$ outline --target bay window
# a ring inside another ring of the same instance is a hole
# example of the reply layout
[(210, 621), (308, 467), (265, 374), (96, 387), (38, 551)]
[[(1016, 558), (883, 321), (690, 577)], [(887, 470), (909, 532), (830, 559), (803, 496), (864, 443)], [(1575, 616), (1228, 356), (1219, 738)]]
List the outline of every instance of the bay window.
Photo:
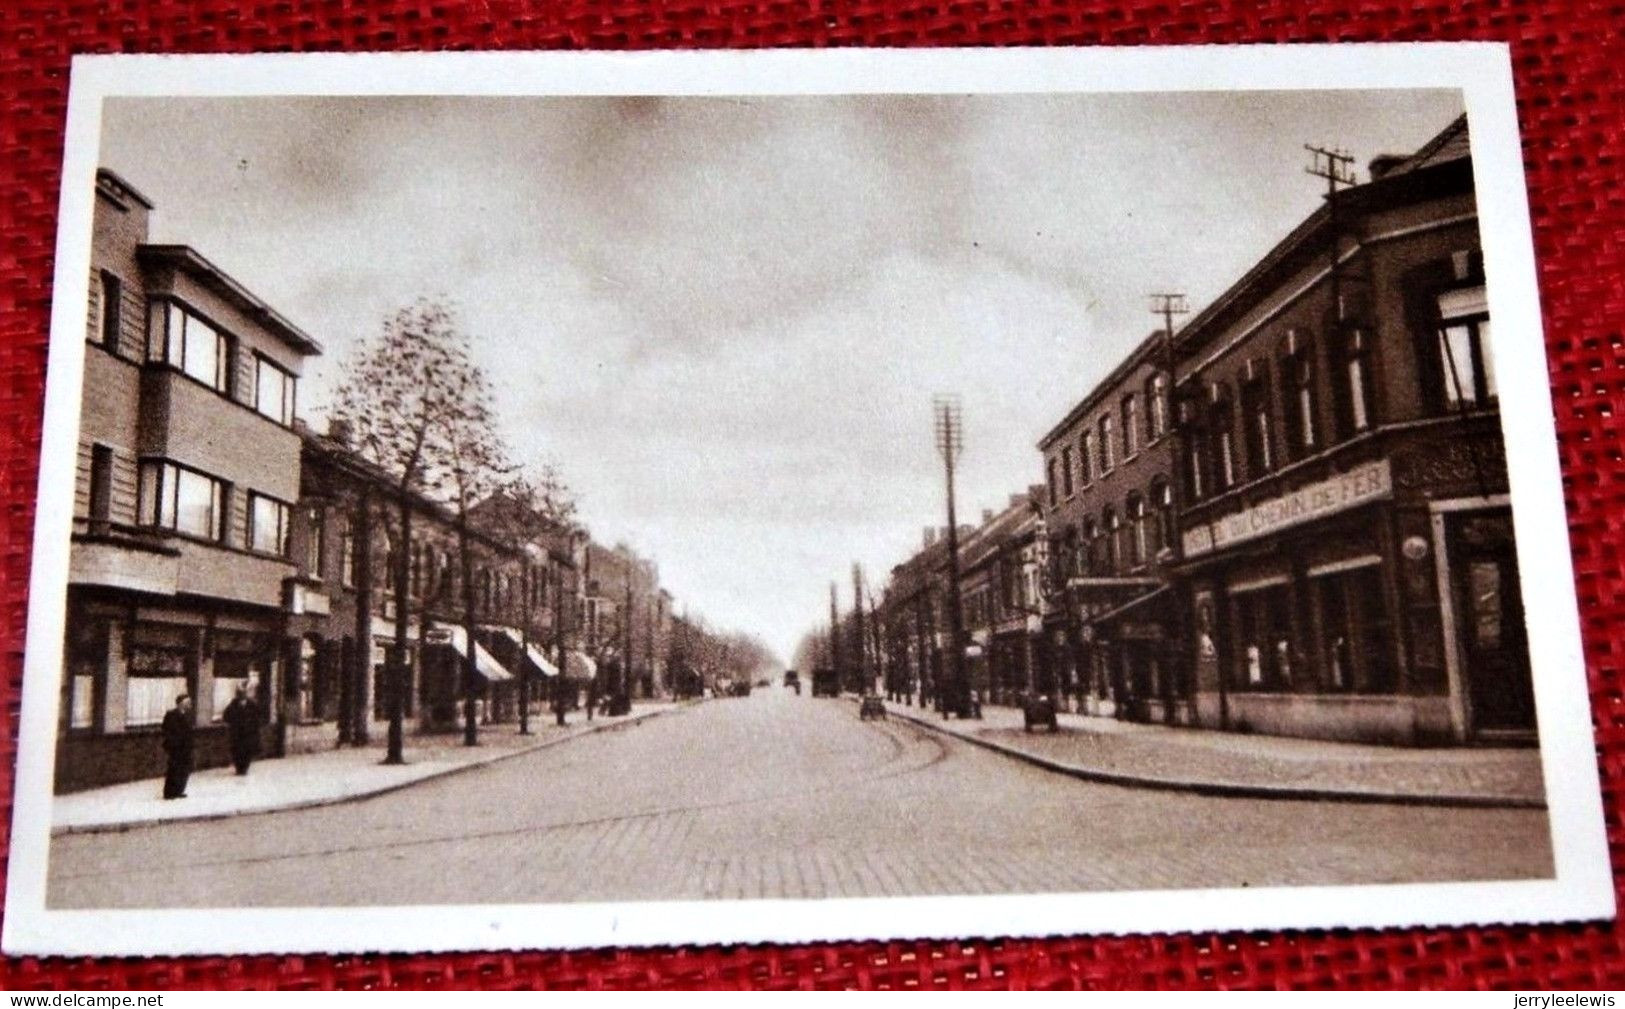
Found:
[(224, 540), (226, 533), (226, 505), (228, 486), (222, 481), (171, 462), (160, 460), (147, 460), (140, 463), (139, 516), (142, 524), (217, 541)]
[(229, 393), (232, 358), (230, 337), (174, 301), (154, 300), (149, 309), (148, 360), (167, 363), (200, 382), (222, 393)]
[(266, 495), (251, 492), (249, 496), (249, 514), (248, 547), (254, 551), (281, 556), (288, 556), (289, 505)]
[(255, 355), (256, 383), (255, 408), (260, 414), (285, 426), (292, 425), (295, 407), (296, 379), (291, 373), (264, 357)]
[(1498, 397), (1493, 358), (1489, 345), (1490, 325), (1484, 288), (1480, 287), (1447, 291), (1438, 298), (1441, 319), (1436, 348), (1441, 384), (1439, 397), (1444, 408), (1451, 410), (1484, 406)]

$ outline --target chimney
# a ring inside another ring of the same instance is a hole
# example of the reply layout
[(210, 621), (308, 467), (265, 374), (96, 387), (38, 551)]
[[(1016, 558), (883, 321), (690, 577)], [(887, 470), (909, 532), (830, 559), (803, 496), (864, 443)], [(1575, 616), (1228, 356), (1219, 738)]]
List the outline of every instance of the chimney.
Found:
[(989, 508), (984, 508), (982, 511), (982, 523), (985, 525), (992, 522), (995, 514), (993, 509)]
[(1370, 160), (1368, 164), (1368, 171), (1371, 181), (1375, 181), (1389, 174), (1408, 160), (1408, 155), (1390, 154), (1379, 154)]
[(1007, 508), (1014, 508), (1022, 506), (1027, 503), (1027, 496), (1021, 493), (1013, 493), (1009, 495)]
[(328, 437), (345, 448), (350, 446), (353, 434), (353, 429), (350, 421), (338, 418), (329, 418), (327, 426)]

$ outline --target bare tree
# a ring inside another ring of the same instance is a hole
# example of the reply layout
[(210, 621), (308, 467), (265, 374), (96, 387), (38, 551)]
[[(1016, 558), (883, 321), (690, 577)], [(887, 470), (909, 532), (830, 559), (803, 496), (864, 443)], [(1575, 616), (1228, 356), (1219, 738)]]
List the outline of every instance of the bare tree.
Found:
[[(478, 506), (480, 524), (485, 531), (517, 545), (522, 559), (520, 640), (521, 670), (528, 660), (532, 629), (537, 623), (536, 607), (546, 588), (548, 548), (556, 537), (564, 537), (567, 548), (577, 504), (556, 468), (549, 464), (528, 471), (517, 470), (486, 503)], [(529, 734), (530, 677), (522, 672), (519, 683), (519, 733)], [(555, 590), (553, 597), (553, 632), (556, 643), (566, 620), (561, 611), (562, 594)], [(563, 658), (561, 651), (559, 677), (564, 677)]]
[[(395, 515), (385, 517), (395, 548), (391, 554), (394, 602), (394, 638), (386, 663), (388, 746), (385, 763), (403, 763), (403, 727), (407, 677), (407, 640), (410, 616), (410, 562), (414, 500), (421, 498), (438, 499), (448, 488), (446, 480), (454, 471), (472, 470), (481, 449), (457, 446), (467, 438), (460, 432), (472, 423), (468, 402), (470, 394), (485, 387), (484, 378), (472, 364), (467, 336), (460, 330), (451, 307), (437, 301), (421, 300), (390, 315), (377, 335), (357, 346), (347, 363), (343, 382), (336, 392), (331, 417), (348, 425), (353, 450), (390, 479)], [(453, 459), (458, 450), (466, 457), (460, 464)]]

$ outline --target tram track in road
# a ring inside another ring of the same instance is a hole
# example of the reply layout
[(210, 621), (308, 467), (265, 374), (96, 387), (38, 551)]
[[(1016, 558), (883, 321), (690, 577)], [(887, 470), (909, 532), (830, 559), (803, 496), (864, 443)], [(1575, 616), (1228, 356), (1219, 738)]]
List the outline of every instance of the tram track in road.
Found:
[[(554, 833), (745, 807), (783, 801), (795, 801), (832, 792), (844, 792), (920, 773), (941, 764), (949, 756), (950, 748), (941, 736), (904, 723), (870, 721), (861, 723), (864, 729), (881, 737), (890, 751), (880, 764), (815, 785), (784, 784), (750, 794), (712, 801), (680, 802), (632, 812), (525, 823), (486, 830), (445, 832), (393, 840), (379, 839), (262, 854), (214, 858), (192, 858), (172, 866), (148, 863), (146, 870), (187, 869), (259, 865), (350, 854), (399, 852), (442, 845), (535, 835), (540, 838)], [(51, 874), (59, 881), (91, 879), (126, 871), (123, 867)], [(471, 772), (479, 776), (499, 770), (499, 764)]]

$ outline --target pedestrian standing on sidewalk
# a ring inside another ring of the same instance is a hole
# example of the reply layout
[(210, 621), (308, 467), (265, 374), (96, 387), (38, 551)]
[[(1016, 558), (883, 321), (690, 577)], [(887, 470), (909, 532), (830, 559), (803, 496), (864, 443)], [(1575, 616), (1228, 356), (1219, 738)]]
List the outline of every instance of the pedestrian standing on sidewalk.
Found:
[(174, 707), (166, 713), (162, 722), (162, 744), (167, 756), (167, 765), (163, 796), (167, 800), (185, 797), (187, 782), (193, 766), (193, 743), (192, 702), (189, 694), (181, 693), (176, 699)]
[(249, 695), (246, 686), (239, 685), (232, 700), (222, 714), (227, 725), (232, 759), (236, 774), (240, 776), (246, 775), (253, 758), (258, 755), (260, 726), (259, 707)]

